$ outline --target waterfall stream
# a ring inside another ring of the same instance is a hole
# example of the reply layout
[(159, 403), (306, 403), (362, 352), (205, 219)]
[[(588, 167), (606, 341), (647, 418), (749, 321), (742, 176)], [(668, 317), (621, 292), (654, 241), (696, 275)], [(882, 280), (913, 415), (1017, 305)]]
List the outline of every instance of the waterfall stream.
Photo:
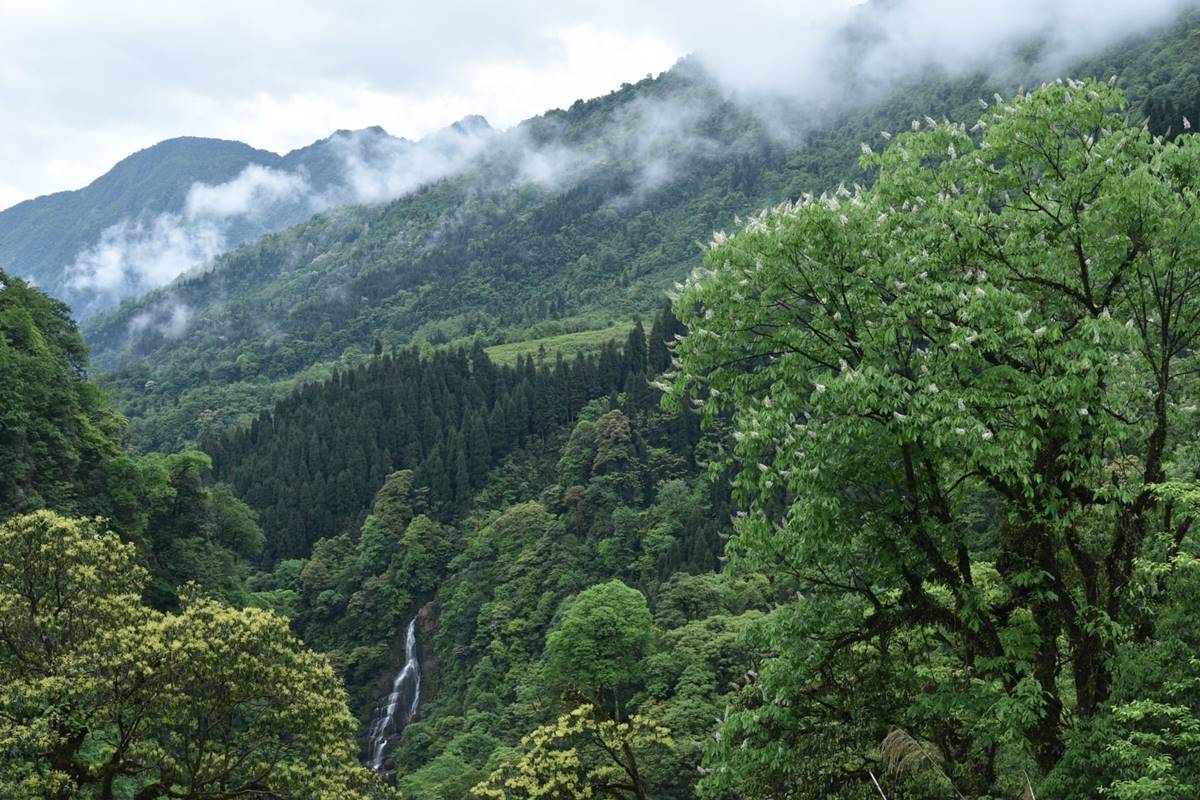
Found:
[(385, 750), (388, 743), (402, 728), (416, 716), (420, 699), (420, 672), (415, 631), (416, 619), (415, 615), (407, 627), (405, 643), (406, 662), (393, 680), (390, 693), (384, 701), (378, 705), (373, 713), (367, 737), (368, 764), (372, 770), (379, 771), (383, 769)]

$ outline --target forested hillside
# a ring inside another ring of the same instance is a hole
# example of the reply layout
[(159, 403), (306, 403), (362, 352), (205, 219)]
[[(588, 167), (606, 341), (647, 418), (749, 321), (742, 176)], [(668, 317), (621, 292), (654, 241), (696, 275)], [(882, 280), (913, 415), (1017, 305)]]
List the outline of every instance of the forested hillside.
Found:
[(127, 157), (87, 187), (28, 200), (0, 212), (0, 267), (26, 278), (71, 304), (75, 315), (81, 318), (158, 286), (210, 258), (268, 233), (303, 221), (322, 210), (389, 199), (403, 186), (416, 186), (436, 175), (445, 174), (491, 132), (483, 118), (468, 118), (415, 143), (391, 136), (379, 126), (355, 131), (344, 130), (281, 156), (234, 141), (188, 137), (166, 140)]
[[(262, 717), (253, 705), (208, 706), (192, 693), (206, 691), (205, 674), (172, 685), (178, 696), (106, 689), (126, 658), (156, 660), (160, 655), (119, 645), (80, 677), (90, 693), (78, 719), (50, 731), (62, 761), (47, 765), (34, 734), (71, 696), (47, 689), (34, 708), (7, 704), (22, 739), (0, 751), (7, 788), (21, 796), (88, 797), (155, 788), (133, 754), (173, 734), (164, 714), (222, 714), (268, 738), (288, 735), (292, 759), (314, 758), (312, 747), (332, 748), (340, 760), (319, 768), (276, 769), (270, 783), (289, 797), (383, 795), (387, 790), (344, 764), (346, 720), (319, 660), (295, 662), (296, 642), (280, 636), (278, 617), (227, 607), (258, 607), (287, 618), (307, 645), (330, 658), (363, 728), (395, 663), (398, 632), (421, 610), (420, 644), (425, 687), (418, 718), (388, 738), (384, 764), (414, 796), (458, 796), (523, 760), (522, 734), (570, 712), (571, 728), (551, 734), (556, 744), (576, 747), (603, 772), (639, 765), (638, 787), (663, 796), (689, 796), (699, 765), (708, 716), (718, 713), (735, 679), (751, 666), (751, 651), (736, 635), (768, 606), (764, 582), (716, 576), (730, 509), (728, 491), (707, 481), (694, 456), (719, 446), (719, 439), (702, 442), (696, 415), (662, 412), (652, 378), (670, 365), (669, 346), (683, 331), (668, 305), (659, 309), (648, 334), (637, 324), (620, 345), (611, 343), (594, 356), (539, 364), (530, 356), (509, 367), (493, 365), (482, 351), (377, 353), (372, 362), (296, 393), (247, 430), (214, 444), (218, 470), (202, 452), (130, 457), (118, 446), (122, 421), (82, 376), (87, 362), (66, 311), (16, 278), (5, 281), (10, 312), (50, 307), (64, 347), (79, 355), (72, 374), (113, 422), (100, 484), (74, 506), (39, 489), (54, 479), (31, 476), (29, 497), (13, 507), (0, 546), (37, 549), (58, 541), (88, 564), (110, 559), (111, 584), (64, 587), (74, 602), (112, 608), (112, 616), (94, 620), (92, 634), (63, 634), (61, 659), (33, 671), (20, 661), (23, 645), (0, 648), (0, 662), (12, 687), (55, 677), (108, 641), (130, 641), (141, 614), (164, 626), (164, 647), (231, 635), (239, 644), (209, 658), (253, 664), (238, 680), (261, 680), (265, 670), (290, 669), (310, 716)], [(20, 587), (53, 580), (53, 566), (23, 555), (0, 575), (0, 597), (12, 610), (34, 600)], [(392, 442), (364, 472), (349, 472), (342, 461), (295, 445), (292, 434), (307, 427), (348, 452)], [(240, 765), (225, 776), (235, 788), (251, 768), (239, 737), (218, 731), (194, 744)], [(126, 546), (86, 522), (29, 510), (47, 504), (75, 512), (103, 514)], [(588, 741), (600, 731), (634, 748), (611, 764)], [(556, 617), (570, 608), (581, 640), (549, 645)], [(596, 666), (570, 651), (579, 645), (612, 662), (597, 686), (579, 672)], [(128, 750), (108, 743), (132, 712), (146, 716)], [(218, 477), (241, 480), (252, 505), (265, 499), (263, 525)], [(43, 333), (33, 328), (29, 338), (3, 340), (10, 357), (22, 356)], [(607, 624), (618, 634), (632, 620), (637, 626), (617, 642), (589, 642)], [(12, 618), (20, 637), (38, 636), (36, 608), (29, 619)], [(307, 506), (296, 503), (336, 468), (338, 477)], [(304, 795), (316, 777), (341, 788), (329, 795)], [(71, 725), (88, 725), (93, 731), (75, 740)], [(172, 676), (199, 667), (176, 661)], [(37, 421), (42, 413), (26, 403), (19, 407)], [(295, 484), (298, 468), (315, 481)], [(151, 774), (171, 774), (165, 760)], [(124, 605), (105, 605), (116, 591)], [(329, 715), (319, 731), (313, 714)]]
[(302, 647), (285, 618), (246, 608), (245, 576), (265, 543), (253, 513), (224, 486), (207, 481), (209, 458), (198, 452), (132, 457), (120, 447), (123, 422), (97, 387), (86, 380), (87, 354), (65, 307), (15, 277), (0, 272), (0, 464), (0, 795), (16, 800), (93, 798), (238, 797), (256, 794), (336, 800), (382, 798), (388, 793), (355, 759), (354, 725), (342, 687), (324, 657)]
[(103, 230), (127, 218), (151, 217), (165, 211), (177, 211), (183, 207), (188, 191), (196, 181), (215, 185), (231, 180), (249, 164), (271, 165), (280, 157), (238, 142), (190, 137), (169, 140), (133, 154), (119, 162), (109, 172), (81, 190), (61, 192), (25, 201), (0, 212), (0, 267), (35, 280), (39, 285), (60, 296), (66, 285), (65, 268), (72, 264), (80, 251), (98, 241)]
[[(647, 366), (666, 356), (663, 333), (673, 331), (670, 312), (662, 313), (647, 344), (640, 330), (630, 337), (620, 361), (639, 364), (623, 393), (603, 392), (582, 406), (574, 405), (569, 425), (560, 421), (524, 438), (524, 445), (499, 463), (465, 509), (448, 515), (419, 471), (396, 471), (384, 481), (357, 536), (343, 534), (318, 541), (307, 558), (278, 561), (273, 572), (252, 578), (253, 601), (289, 614), (306, 642), (330, 654), (345, 678), (364, 724), (390, 670), (398, 669), (398, 633), (416, 615), (423, 647), (420, 716), (389, 741), (384, 768), (396, 771), (407, 797), (458, 797), (524, 757), (522, 735), (574, 711), (581, 730), (553, 733), (557, 745), (585, 750), (597, 724), (589, 709), (602, 710), (612, 725), (639, 711), (636, 747), (612, 763), (601, 753), (585, 752), (585, 760), (603, 771), (639, 763), (639, 786), (652, 797), (690, 797), (697, 777), (709, 719), (719, 715), (737, 680), (752, 668), (754, 647), (737, 636), (768, 607), (767, 584), (754, 578), (726, 578), (716, 574), (731, 511), (726, 489), (708, 482), (692, 455), (718, 446), (719, 439), (701, 440), (694, 415), (659, 411), (657, 391), (645, 383)], [(670, 741), (641, 741), (642, 734), (661, 725), (671, 729)], [(559, 640), (550, 633), (561, 622)]]
[[(528, 121), (475, 155), (472, 168), (382, 205), (338, 209), (219, 257), (211, 267), (85, 323), (106, 376), (97, 384), (69, 309), (20, 278), (0, 272), (0, 793), (21, 800), (313, 800), (674, 800), (1191, 798), (1200, 794), (1200, 546), (1194, 522), (1200, 517), (1200, 135), (1200, 18), (1194, 13), (1152, 39), (1127, 42), (1032, 90), (1013, 87), (1043, 64), (1033, 45), (1008, 79), (925, 75), (875, 103), (804, 123), (789, 140), (688, 60), (663, 75)], [(544, 345), (582, 328), (584, 344), (570, 358)]]
[[(877, 103), (813, 120), (798, 117), (794, 139), (775, 138), (753, 107), (731, 97), (690, 60), (663, 75), (528, 121), (487, 151), (476, 168), (383, 206), (331, 212), (218, 259), (210, 270), (89, 321), (84, 330), (100, 364), (114, 372), (140, 447), (193, 446), (204, 432), (196, 422), (216, 413), (222, 425), (256, 413), (285, 392), (287, 379), (312, 365), (340, 358), (350, 348), (366, 353), (377, 336), (390, 347), (483, 335), (488, 341), (503, 341), (608, 324), (655, 308), (665, 290), (688, 273), (709, 234), (766, 205), (867, 179), (857, 162), (861, 142), (880, 144), (879, 131), (899, 131), (923, 116), (964, 118), (977, 110), (977, 100), (1039, 76), (1010, 77), (1008, 86), (982, 76), (959, 80), (934, 74), (897, 89)], [(1135, 110), (1166, 126), (1168, 114), (1200, 116), (1200, 86), (1195, 75), (1197, 24), (1192, 16), (1159, 37), (1114, 48), (1072, 70), (1076, 75), (1118, 76)], [(183, 337), (170, 323), (182, 307), (191, 321)]]
[(0, 400), (0, 516), (23, 508), (47, 505), (65, 510), (87, 512), (105, 478), (103, 466), (119, 452), (121, 422), (94, 385), (86, 381), (87, 354), (66, 306), (0, 270)]
[(377, 356), (369, 363), (299, 389), (250, 426), (204, 446), (214, 457), (214, 474), (259, 511), (262, 524), (270, 533), (271, 558), (303, 556), (317, 539), (357, 527), (382, 479), (397, 469), (413, 470), (427, 490), (428, 510), (438, 519), (448, 519), (467, 508), (476, 492), (485, 488), (490, 470), (533, 437), (543, 441), (574, 420), (587, 401), (625, 391), (630, 403), (644, 411), (655, 402), (646, 382), (664, 369), (662, 341), (678, 332), (673, 316), (660, 316), (650, 336), (660, 343), (660, 362), (648, 373), (645, 332), (638, 323), (621, 352), (612, 341), (595, 356), (537, 364), (533, 356), (520, 359), (515, 366), (495, 366), (478, 345), (471, 351), (442, 351), (426, 358), (412, 350)]

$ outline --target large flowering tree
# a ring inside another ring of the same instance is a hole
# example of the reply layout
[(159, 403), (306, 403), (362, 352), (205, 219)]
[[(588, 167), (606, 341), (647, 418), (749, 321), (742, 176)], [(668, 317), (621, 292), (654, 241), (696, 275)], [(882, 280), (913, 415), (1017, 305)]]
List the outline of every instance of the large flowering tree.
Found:
[(325, 659), (303, 648), (282, 617), (256, 609), (234, 609), (203, 598), (190, 599), (178, 613), (159, 613), (140, 603), (148, 574), (137, 563), (134, 548), (93, 522), (41, 511), (0, 522), (0, 797), (18, 799), (230, 800), (256, 798), (287, 800), (365, 800), (392, 796), (357, 762), (353, 719), (347, 709), (343, 690)]
[[(1125, 649), (1152, 637), (1160, 607), (1193, 544), (1197, 338), (1200, 333), (1200, 139), (1162, 140), (1127, 122), (1121, 92), (1102, 83), (1067, 81), (992, 103), (974, 128), (927, 119), (862, 159), (878, 173), (872, 189), (845, 189), (762, 213), (732, 237), (717, 236), (702, 269), (683, 288), (675, 310), (691, 331), (677, 346), (674, 401), (695, 403), (708, 420), (733, 417), (735, 489), (746, 510), (730, 549), (741, 566), (768, 571), (792, 598), (762, 632), (775, 654), (720, 732), (716, 768), (706, 784), (715, 796), (736, 782), (743, 796), (863, 796), (890, 762), (931, 772), (917, 782), (934, 795), (1030, 790), (1056, 769), (1086, 721), (1113, 711), (1114, 675)], [(899, 729), (919, 759), (879, 759), (878, 742)], [(1168, 740), (1152, 756), (1178, 761)]]

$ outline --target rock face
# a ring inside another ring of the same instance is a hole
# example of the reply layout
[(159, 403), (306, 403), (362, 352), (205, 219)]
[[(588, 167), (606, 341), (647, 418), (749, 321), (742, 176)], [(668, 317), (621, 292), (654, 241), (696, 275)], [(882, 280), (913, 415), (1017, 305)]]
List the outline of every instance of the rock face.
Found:
[(438, 662), (435, 651), (434, 645), (440, 614), (440, 608), (436, 601), (430, 601), (420, 608), (417, 614), (417, 632), (418, 656), (422, 665), (422, 671), (426, 682), (423, 699), (433, 696), (437, 686), (437, 670)]

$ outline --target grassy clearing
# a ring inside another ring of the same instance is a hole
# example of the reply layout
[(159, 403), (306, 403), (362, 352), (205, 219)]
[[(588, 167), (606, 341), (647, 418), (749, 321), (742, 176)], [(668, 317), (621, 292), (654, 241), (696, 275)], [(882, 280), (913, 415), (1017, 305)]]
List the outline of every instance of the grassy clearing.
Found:
[(537, 352), (544, 347), (547, 359), (552, 362), (560, 351), (565, 358), (571, 359), (578, 353), (591, 353), (597, 351), (607, 342), (614, 339), (623, 340), (629, 333), (633, 326), (629, 323), (624, 323), (607, 328), (563, 334), (549, 337), (496, 345), (486, 348), (486, 353), (492, 361), (502, 364), (514, 364), (519, 356)]

